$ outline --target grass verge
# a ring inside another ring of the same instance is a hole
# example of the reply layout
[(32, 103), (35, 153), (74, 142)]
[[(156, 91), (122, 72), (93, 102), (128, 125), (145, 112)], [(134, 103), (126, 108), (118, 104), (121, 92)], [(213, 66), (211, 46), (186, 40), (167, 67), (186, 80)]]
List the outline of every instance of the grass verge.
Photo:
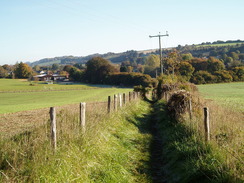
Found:
[(86, 132), (83, 134), (80, 128), (77, 113), (72, 113), (64, 111), (59, 112), (57, 120), (58, 124), (58, 148), (55, 154), (50, 147), (48, 124), (38, 128), (33, 131), (24, 133), (13, 137), (10, 139), (0, 141), (0, 182), (85, 182), (151, 182), (150, 177), (148, 176), (149, 146), (151, 138), (150, 134), (140, 132), (138, 128), (141, 122), (138, 118), (144, 118), (144, 115), (148, 114), (150, 109), (147, 103), (142, 102), (128, 105), (118, 112), (113, 113), (109, 115), (102, 111), (103, 106), (94, 106), (87, 110), (87, 125)]
[(154, 105), (154, 110), (155, 120), (157, 121), (160, 134), (158, 135), (162, 140), (163, 147), (161, 156), (162, 156), (164, 164), (161, 168), (161, 171), (164, 176), (166, 182), (176, 182), (185, 183), (194, 182), (205, 183), (209, 182), (213, 183), (234, 182), (243, 182), (243, 174), (242, 176), (243, 165), (240, 160), (236, 160), (235, 158), (231, 156), (217, 145), (216, 145), (215, 141), (209, 143), (205, 143), (200, 132), (195, 128), (196, 124), (184, 122), (178, 123), (172, 121), (169, 117), (166, 111), (165, 107), (165, 103), (162, 101)]

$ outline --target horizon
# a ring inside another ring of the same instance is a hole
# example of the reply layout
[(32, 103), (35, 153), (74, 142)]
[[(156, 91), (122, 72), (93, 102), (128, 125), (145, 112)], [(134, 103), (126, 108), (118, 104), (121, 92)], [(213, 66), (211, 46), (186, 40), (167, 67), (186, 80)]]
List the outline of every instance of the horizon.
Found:
[(0, 44), (1, 48), (0, 61), (0, 65), (7, 64), (14, 64), (17, 62), (33, 62), (45, 58), (49, 58), (66, 56), (82, 56), (96, 54), (104, 54), (109, 52), (118, 53), (124, 52), (128, 50), (134, 50), (138, 51), (158, 49), (158, 39), (152, 38), (151, 40), (148, 35), (157, 35), (160, 31), (162, 35), (168, 31), (169, 37), (162, 37), (162, 48), (165, 48), (196, 44), (200, 44), (204, 42), (222, 41), (244, 39), (244, 27), (241, 23), (244, 14), (242, 10), (244, 2), (239, 0), (230, 1), (223, 1), (217, 0), (213, 2), (209, 0), (202, 2), (196, 2), (192, 0), (178, 1), (171, 2), (167, 0), (144, 1), (139, 3), (130, 1), (114, 2), (110, 0), (106, 0), (102, 2), (95, 0), (91, 2), (81, 2), (77, 0), (48, 0), (38, 2), (23, 0), (24, 1), (12, 0), (13, 1), (0, 2), (0, 21), (3, 27), (0, 31)]

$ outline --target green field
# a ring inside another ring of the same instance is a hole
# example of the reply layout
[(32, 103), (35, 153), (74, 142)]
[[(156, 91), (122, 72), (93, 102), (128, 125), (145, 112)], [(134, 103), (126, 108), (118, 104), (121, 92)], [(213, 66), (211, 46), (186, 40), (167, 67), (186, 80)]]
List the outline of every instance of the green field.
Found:
[(7, 113), (11, 113), (19, 111), (23, 111), (42, 108), (54, 106), (57, 106), (82, 102), (99, 101), (106, 101), (108, 96), (119, 93), (127, 93), (133, 89), (128, 88), (126, 89), (122, 88), (108, 87), (101, 88), (79, 84), (73, 85), (61, 85), (55, 84), (51, 85), (43, 84), (39, 84), (36, 86), (30, 86), (27, 81), (19, 80), (10, 80), (2, 79), (0, 82), (0, 114)]
[(31, 82), (30, 82), (25, 79), (0, 79), (0, 93), (3, 92), (14, 92), (33, 91), (41, 91), (60, 90), (73, 90), (94, 88), (96, 87), (95, 85), (93, 86), (82, 84), (84, 85), (78, 84), (67, 85), (61, 84), (49, 84), (49, 85), (44, 82), (32, 82), (34, 85), (35, 86), (30, 85)]
[(235, 110), (235, 109), (239, 110), (244, 111), (244, 82), (239, 82), (237, 83), (228, 83), (214, 84), (202, 85), (198, 85), (198, 88), (201, 94), (207, 99), (215, 100), (216, 101), (221, 104), (231, 108)]
[(196, 47), (215, 47), (228, 46), (234, 46), (238, 44), (243, 44), (243, 42), (238, 42), (234, 43), (229, 43), (215, 44), (199, 45), (196, 45)]

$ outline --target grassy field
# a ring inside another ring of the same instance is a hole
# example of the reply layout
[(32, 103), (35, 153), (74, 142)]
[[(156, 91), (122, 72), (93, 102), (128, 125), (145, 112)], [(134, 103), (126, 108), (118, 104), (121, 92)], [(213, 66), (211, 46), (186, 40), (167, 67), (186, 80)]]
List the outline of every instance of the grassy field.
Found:
[[(56, 84), (50, 85), (39, 84), (36, 86), (29, 86), (27, 81), (19, 80), (0, 80), (0, 84), (1, 88), (0, 91), (5, 91), (0, 94), (0, 114), (7, 113), (11, 113), (20, 111), (24, 111), (54, 106), (58, 106), (62, 105), (82, 102), (99, 101), (106, 101), (108, 96), (119, 93), (127, 93), (133, 89), (116, 88), (112, 87), (101, 88), (79, 84), (73, 85), (60, 85)], [(49, 89), (45, 89), (45, 87), (50, 87)], [(59, 89), (61, 91), (55, 91)]]
[(243, 44), (243, 42), (240, 42), (236, 43), (229, 43), (215, 44), (201, 45), (195, 45), (198, 47), (215, 47), (228, 46), (233, 46), (239, 44)]
[(218, 102), (219, 104), (224, 105), (235, 110), (239, 110), (244, 111), (244, 82), (239, 82), (237, 83), (228, 83), (214, 84), (202, 85), (198, 85), (198, 88), (200, 92), (204, 97), (204, 98), (214, 100)]
[(92, 86), (83, 84), (84, 85), (78, 84), (67, 85), (57, 84), (53, 84), (49, 85), (44, 83), (46, 82), (39, 82), (34, 84), (36, 85), (32, 86), (31, 87), (30, 82), (25, 79), (0, 79), (0, 93), (9, 92), (17, 92), (36, 91), (45, 91), (64, 90), (81, 90), (85, 89), (96, 88), (96, 86)]

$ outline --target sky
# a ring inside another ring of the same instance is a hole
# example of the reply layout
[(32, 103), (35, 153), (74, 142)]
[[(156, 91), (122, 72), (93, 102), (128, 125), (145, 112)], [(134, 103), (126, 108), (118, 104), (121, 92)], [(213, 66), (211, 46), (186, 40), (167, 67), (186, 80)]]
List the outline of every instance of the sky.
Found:
[(96, 53), (102, 54), (109, 52), (119, 53), (129, 50), (145, 50), (158, 48), (158, 38), (149, 38), (149, 35), (165, 34), (168, 30), (169, 37), (162, 37), (162, 48), (174, 47), (180, 45), (198, 44), (204, 42), (212, 42), (218, 40), (235, 40), (239, 39), (244, 40), (244, 13), (243, 9), (244, 5), (244, 0), (122, 0), (118, 1), (114, 0), (0, 0), (0, 65), (7, 64), (14, 64), (21, 61), (25, 62), (29, 61), (32, 62), (44, 58), (50, 58), (58, 56), (85, 56)]

